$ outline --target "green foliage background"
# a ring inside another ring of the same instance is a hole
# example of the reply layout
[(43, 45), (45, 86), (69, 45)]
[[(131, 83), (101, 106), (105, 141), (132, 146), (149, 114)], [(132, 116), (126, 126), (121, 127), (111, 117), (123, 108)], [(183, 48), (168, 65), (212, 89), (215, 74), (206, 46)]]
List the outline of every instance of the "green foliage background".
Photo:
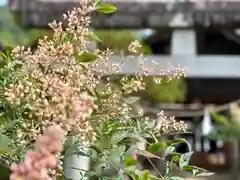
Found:
[(0, 42), (6, 46), (26, 45), (31, 44), (32, 42), (40, 37), (49, 33), (49, 31), (50, 30), (33, 28), (29, 29), (25, 29), (21, 28), (15, 20), (17, 19), (17, 14), (15, 15), (11, 14), (7, 6), (0, 6)]

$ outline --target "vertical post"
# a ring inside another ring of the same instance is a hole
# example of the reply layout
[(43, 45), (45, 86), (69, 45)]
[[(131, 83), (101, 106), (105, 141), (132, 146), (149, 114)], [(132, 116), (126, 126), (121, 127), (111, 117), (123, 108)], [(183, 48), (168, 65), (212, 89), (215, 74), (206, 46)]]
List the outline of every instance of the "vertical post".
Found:
[[(67, 179), (76, 180), (87, 180), (86, 176), (85, 178), (84, 176), (85, 172), (90, 170), (90, 164), (91, 162), (89, 157), (84, 156), (73, 154), (74, 155), (70, 155), (66, 157), (65, 156), (64, 163), (64, 175)], [(68, 144), (72, 144), (73, 140), (73, 138), (71, 137), (69, 137), (66, 143)], [(88, 149), (87, 149), (84, 151), (88, 152)]]
[[(239, 169), (239, 159), (240, 161), (239, 154), (239, 143), (238, 139), (234, 139), (234, 141), (232, 143), (232, 150), (231, 148), (232, 154), (231, 152), (232, 156), (232, 180), (238, 180), (239, 178), (238, 179)], [(230, 109), (231, 117), (233, 121), (239, 121), (240, 119), (239, 113), (240, 109), (238, 105), (234, 103), (230, 105)]]
[[(194, 123), (194, 134), (193, 138), (194, 136), (193, 143), (193, 150), (197, 152), (201, 152), (202, 150), (201, 135), (201, 128), (199, 123), (200, 121), (199, 122), (199, 117), (195, 116), (197, 117), (193, 117), (193, 119), (192, 119)], [(193, 108), (197, 108), (201, 107), (201, 101), (196, 97), (194, 98), (192, 103), (193, 103), (191, 107)], [(199, 84), (197, 84), (193, 87), (197, 88), (198, 87), (197, 85)], [(197, 83), (196, 81), (195, 83)]]
[(194, 29), (174, 29), (172, 34), (171, 43), (171, 55), (178, 56), (190, 56), (188, 55), (194, 56), (197, 54), (196, 49), (196, 33)]
[(239, 178), (238, 179), (239, 169), (239, 142), (238, 140), (234, 140), (232, 144), (232, 180), (238, 180)]

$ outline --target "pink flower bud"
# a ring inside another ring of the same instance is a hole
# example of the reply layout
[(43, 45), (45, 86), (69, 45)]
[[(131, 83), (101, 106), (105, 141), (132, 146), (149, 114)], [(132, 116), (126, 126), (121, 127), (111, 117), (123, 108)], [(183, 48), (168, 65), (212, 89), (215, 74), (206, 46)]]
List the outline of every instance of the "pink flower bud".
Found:
[[(56, 125), (54, 125), (46, 129), (46, 131), (43, 135), (38, 137), (36, 143), (37, 147), (35, 152), (31, 151), (28, 151), (27, 154), (26, 160), (22, 163), (16, 164), (12, 164), (11, 167), (12, 174), (11, 175), (10, 180), (19, 180), (19, 178), (24, 177), (24, 180), (53, 180), (53, 179), (52, 175), (48, 174), (48, 169), (54, 170), (58, 167), (59, 159), (59, 155), (62, 149), (62, 145), (64, 138), (64, 131), (60, 129), (60, 126)], [(25, 170), (26, 167), (26, 172)]]
[(17, 164), (13, 163), (10, 167), (11, 171), (17, 171), (19, 168)]
[(137, 154), (132, 154), (132, 158), (137, 159)]
[(52, 144), (48, 146), (49, 151), (52, 153), (56, 153), (60, 151), (61, 151), (62, 145), (60, 142), (56, 141), (54, 142), (52, 142)]

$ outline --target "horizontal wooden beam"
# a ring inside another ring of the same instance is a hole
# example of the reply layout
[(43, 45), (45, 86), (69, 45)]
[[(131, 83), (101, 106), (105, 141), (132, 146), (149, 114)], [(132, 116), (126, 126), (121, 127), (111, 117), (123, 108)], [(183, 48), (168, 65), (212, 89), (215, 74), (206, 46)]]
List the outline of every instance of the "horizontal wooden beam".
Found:
[[(146, 60), (147, 59), (143, 65), (145, 67), (153, 67), (153, 60), (161, 65), (161, 69), (164, 70), (170, 69), (178, 65), (185, 69), (186, 74), (188, 78), (240, 78), (240, 69), (239, 71), (240, 63), (240, 56), (223, 56), (225, 55), (218, 56), (212, 55), (214, 56), (165, 56), (149, 55), (151, 56), (145, 56)], [(143, 73), (138, 64), (137, 57), (131, 58), (127, 56), (123, 58), (119, 56), (113, 56), (108, 59), (112, 63), (118, 63), (123, 61), (122, 68), (122, 74), (128, 74)], [(148, 74), (155, 76), (159, 74), (159, 69), (155, 70)]]
[[(95, 28), (148, 28), (171, 27), (190, 27), (198, 25), (208, 26), (211, 25), (229, 25), (229, 24), (238, 26), (240, 21), (240, 1), (235, 0), (213, 1), (206, 1), (192, 0), (185, 2), (180, 1), (178, 2), (162, 0), (106, 0), (114, 4), (119, 8), (117, 13), (106, 15), (95, 14), (93, 19), (92, 26)], [(22, 25), (28, 27), (46, 27), (48, 23), (54, 20), (62, 21), (62, 13), (63, 13), (71, 9), (75, 6), (79, 6), (79, 0), (9, 0), (9, 7), (12, 12), (20, 12)]]

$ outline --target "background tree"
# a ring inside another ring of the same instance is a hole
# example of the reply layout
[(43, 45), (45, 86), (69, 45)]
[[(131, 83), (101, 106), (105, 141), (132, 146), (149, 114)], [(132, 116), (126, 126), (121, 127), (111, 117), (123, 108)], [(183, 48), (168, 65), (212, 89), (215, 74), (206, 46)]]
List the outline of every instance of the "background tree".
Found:
[(19, 19), (17, 14), (11, 14), (7, 6), (0, 6), (0, 42), (5, 46), (27, 45), (31, 44), (34, 41), (40, 37), (44, 36), (45, 35), (50, 35), (48, 34), (52, 32), (47, 29), (39, 29), (35, 28), (27, 29), (21, 28), (18, 24)]

